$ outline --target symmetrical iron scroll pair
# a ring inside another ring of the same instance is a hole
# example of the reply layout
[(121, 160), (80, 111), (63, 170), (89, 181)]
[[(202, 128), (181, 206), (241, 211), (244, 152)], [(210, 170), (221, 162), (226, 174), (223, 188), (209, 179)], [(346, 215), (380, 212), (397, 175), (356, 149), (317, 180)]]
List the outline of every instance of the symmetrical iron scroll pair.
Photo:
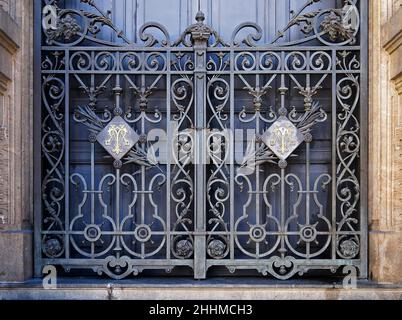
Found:
[[(261, 44), (262, 28), (252, 22), (237, 26), (228, 44), (213, 28), (204, 23), (204, 14), (197, 12), (196, 21), (174, 42), (164, 27), (156, 23), (147, 23), (139, 30), (140, 45), (129, 40), (94, 0), (81, 0), (91, 11), (60, 8), (55, 0), (43, 1), (43, 19), (55, 19), (54, 28), (44, 29), (41, 52), (42, 100), (42, 144), (41, 211), (37, 242), (41, 251), (37, 257), (38, 270), (45, 264), (61, 265), (66, 271), (86, 268), (119, 280), (152, 268), (170, 271), (181, 266), (192, 268), (195, 278), (206, 278), (207, 271), (223, 265), (231, 274), (244, 268), (282, 279), (319, 269), (335, 272), (344, 265), (356, 266), (365, 276), (366, 256), (365, 212), (361, 207), (361, 120), (364, 106), (360, 98), (362, 34), (360, 8), (365, 1), (345, 0), (341, 8), (321, 9), (319, 0), (308, 0), (269, 44)], [(246, 139), (239, 153), (235, 146), (237, 129), (253, 129), (257, 133)], [(302, 38), (286, 42), (289, 31), (297, 28), (301, 31)], [(163, 142), (151, 134), (153, 128), (166, 132)], [(199, 139), (201, 128), (209, 131), (206, 141)], [(204, 166), (205, 149), (211, 162)], [(52, 9), (57, 13), (57, 17), (47, 16)]]

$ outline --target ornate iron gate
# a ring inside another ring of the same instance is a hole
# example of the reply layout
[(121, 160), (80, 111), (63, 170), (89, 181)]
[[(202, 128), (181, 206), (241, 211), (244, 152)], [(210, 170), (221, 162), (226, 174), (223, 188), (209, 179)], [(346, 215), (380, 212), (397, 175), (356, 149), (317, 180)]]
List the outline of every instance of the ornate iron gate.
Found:
[[(361, 277), (366, 277), (366, 108), (366, 2), (357, 0), (329, 1), (337, 6), (327, 7), (326, 1), (308, 0), (292, 13), (290, 19), (269, 43), (262, 44), (262, 29), (254, 23), (244, 23), (235, 29), (231, 39), (222, 39), (217, 32), (205, 23), (203, 13), (199, 10), (195, 22), (177, 39), (172, 39), (166, 29), (158, 23), (147, 23), (140, 29), (138, 43), (128, 39), (94, 0), (82, 0), (80, 9), (70, 9), (67, 1), (37, 1), (36, 12), (37, 53), (36, 58), (36, 151), (37, 166), (43, 168), (36, 174), (36, 272), (39, 276), (44, 265), (51, 264), (60, 266), (66, 271), (87, 269), (119, 280), (152, 269), (171, 271), (185, 267), (199, 280), (220, 267), (233, 274), (241, 270), (253, 270), (282, 279), (319, 270), (328, 270), (334, 274), (343, 265), (357, 266)], [(303, 36), (287, 40), (294, 30)]]

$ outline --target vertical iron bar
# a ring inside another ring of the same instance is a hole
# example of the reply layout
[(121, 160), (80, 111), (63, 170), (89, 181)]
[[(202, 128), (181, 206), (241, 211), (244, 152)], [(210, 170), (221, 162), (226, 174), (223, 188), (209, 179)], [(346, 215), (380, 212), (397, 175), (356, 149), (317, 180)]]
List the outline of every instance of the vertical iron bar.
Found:
[(65, 258), (68, 259), (70, 258), (69, 233), (70, 210), (69, 203), (70, 198), (69, 193), (70, 161), (70, 78), (69, 69), (70, 65), (68, 62), (70, 59), (69, 49), (65, 49), (65, 61), (68, 63), (65, 63), (66, 72), (65, 77), (65, 244), (64, 242), (65, 250)]
[(286, 252), (285, 245), (285, 236), (286, 238), (285, 231), (285, 181), (285, 168), (281, 168), (281, 196), (280, 207), (281, 207), (280, 211), (281, 217), (280, 221), (281, 243), (281, 247), (279, 250), (281, 257), (284, 257)]
[[(116, 203), (115, 207), (116, 213), (115, 212), (116, 222), (115, 220), (117, 233), (119, 234), (121, 233), (120, 226), (120, 169), (116, 169)], [(120, 257), (120, 252), (122, 249), (120, 246), (120, 235), (116, 235), (116, 245), (114, 249), (116, 252), (117, 259), (118, 258)]]
[[(91, 182), (90, 186), (91, 194), (90, 192), (91, 201), (90, 206), (91, 224), (95, 224), (95, 193), (94, 195), (95, 187), (95, 146), (94, 142), (90, 142), (91, 148), (90, 146), (91, 152)], [(92, 241), (91, 243), (91, 255), (93, 255), (95, 251), (94, 243)]]
[[(91, 224), (95, 224), (95, 196), (94, 192), (95, 188), (95, 144), (94, 142), (90, 142), (91, 147), (91, 195), (90, 193), (91, 201), (90, 208), (91, 220)], [(91, 88), (95, 88), (95, 78), (94, 80), (95, 75), (91, 73)]]
[(235, 203), (234, 190), (234, 179), (235, 151), (235, 120), (234, 122), (235, 113), (234, 109), (235, 109), (234, 101), (235, 95), (235, 89), (234, 84), (235, 80), (234, 75), (234, 52), (232, 47), (230, 53), (230, 126), (231, 130), (230, 139), (230, 192), (230, 250), (230, 260), (234, 260), (235, 257), (234, 252), (234, 242), (235, 232), (234, 228), (235, 212), (235, 208), (234, 201)]
[(361, 141), (360, 160), (360, 183), (361, 189), (360, 214), (361, 224), (360, 222), (361, 240), (361, 253), (360, 258), (361, 262), (360, 273), (360, 278), (368, 278), (368, 263), (367, 259), (368, 251), (368, 210), (367, 206), (368, 198), (368, 153), (367, 149), (368, 141), (368, 123), (367, 119), (368, 115), (368, 65), (368, 9), (369, 5), (367, 0), (361, 0), (360, 3), (361, 25), (360, 54), (361, 52), (361, 85), (360, 108)]
[[(141, 191), (141, 213), (140, 211), (141, 217), (141, 224), (145, 224), (145, 193)], [(147, 190), (146, 183), (146, 174), (145, 167), (143, 164), (141, 167), (141, 190)], [(141, 121), (141, 135), (145, 134), (145, 120), (144, 116), (146, 111), (140, 111), (144, 114), (142, 114)], [(146, 85), (146, 81), (145, 76), (143, 73), (141, 76), (141, 86), (145, 91)], [(143, 146), (142, 150), (145, 154), (145, 146)], [(142, 248), (144, 247), (142, 244)]]
[[(306, 140), (306, 173), (305, 177), (306, 181), (305, 206), (306, 211), (305, 216), (306, 222), (305, 220), (305, 225), (308, 226), (310, 225), (310, 201), (311, 199), (310, 194), (311, 190), (310, 181), (311, 170), (310, 155), (310, 142)], [(306, 86), (307, 90), (310, 90), (311, 86), (311, 75), (307, 73), (306, 78)], [(311, 52), (307, 50), (307, 70), (311, 71), (310, 70), (310, 66)], [(306, 244), (306, 258), (309, 259), (310, 253), (310, 244), (308, 241)]]
[(331, 230), (332, 236), (331, 257), (334, 261), (336, 258), (336, 227), (337, 205), (337, 198), (336, 194), (337, 176), (336, 169), (337, 171), (337, 103), (336, 88), (337, 84), (336, 63), (336, 51), (334, 48), (332, 51), (332, 80), (331, 84), (332, 102), (332, 158), (332, 192), (331, 196), (332, 202), (332, 221)]
[[(206, 279), (206, 240), (205, 236), (206, 226), (206, 152), (206, 136), (205, 132), (206, 120), (206, 65), (207, 43), (209, 36), (196, 34), (192, 36), (195, 54), (194, 87), (195, 98), (194, 102), (195, 106), (195, 184), (196, 193), (195, 200), (195, 232), (194, 279)], [(203, 21), (200, 15), (197, 20)]]
[[(141, 222), (140, 222), (143, 226), (145, 223), (145, 201), (146, 197), (144, 192), (141, 192), (141, 209), (140, 213), (141, 217)], [(145, 167), (143, 164), (141, 167), (141, 190), (143, 191), (147, 190), (146, 181), (146, 172)], [(142, 115), (141, 120), (141, 135), (145, 135), (145, 113), (146, 111), (141, 110)], [(146, 79), (144, 74), (142, 74), (141, 77), (141, 90), (146, 88)], [(145, 257), (145, 243), (141, 242), (141, 257)], [(145, 153), (146, 148), (143, 144), (142, 149), (142, 151)], [(146, 63), (144, 59), (144, 66), (145, 64)], [(145, 56), (144, 53), (143, 56)]]
[[(256, 225), (260, 225), (260, 213), (261, 215), (260, 208), (260, 192), (259, 194), (260, 188), (260, 166), (258, 163), (255, 167), (256, 174), (255, 195), (255, 199)], [(256, 114), (257, 114), (256, 121), (256, 135), (260, 135), (260, 110), (255, 110)], [(256, 241), (256, 256), (259, 257), (260, 251), (260, 243)], [(260, 78), (259, 74), (256, 74), (256, 88), (260, 88)], [(260, 143), (255, 143), (254, 148), (258, 149), (260, 145)], [(259, 61), (259, 57), (257, 55), (257, 61)]]
[[(306, 204), (306, 214), (305, 216), (306, 220), (305, 222), (306, 226), (310, 226), (310, 191), (311, 193), (310, 184), (310, 142), (306, 142), (306, 177), (305, 175), (306, 183), (306, 194), (305, 192), (306, 197), (305, 202), (306, 200), (305, 206)], [(306, 258), (309, 259), (310, 253), (310, 244), (308, 241), (306, 244)]]
[(171, 213), (171, 166), (170, 162), (171, 158), (173, 135), (172, 136), (171, 119), (171, 73), (170, 65), (171, 57), (171, 51), (167, 50), (167, 55), (166, 62), (167, 60), (166, 99), (167, 110), (166, 115), (166, 129), (167, 133), (166, 166), (167, 177), (166, 200), (166, 238), (166, 257), (169, 262), (172, 254), (170, 249), (171, 243), (170, 235), (171, 221), (170, 217)]
[[(116, 168), (116, 198), (115, 211), (116, 222), (115, 220), (117, 232), (119, 234), (121, 233), (120, 218), (120, 175), (121, 173), (120, 168)], [(113, 89), (115, 96), (115, 110), (120, 110), (121, 106), (120, 101), (121, 103), (121, 95), (122, 89), (120, 83), (120, 75), (116, 75), (116, 85), (114, 89)], [(120, 256), (120, 252), (122, 249), (120, 245), (120, 235), (116, 235), (116, 246), (114, 249), (116, 252), (116, 257), (119, 258)]]
[(42, 134), (41, 130), (42, 114), (42, 103), (41, 86), (42, 82), (41, 77), (41, 46), (42, 42), (41, 23), (41, 0), (34, 0), (34, 59), (33, 63), (34, 79), (33, 83), (34, 87), (34, 110), (33, 115), (34, 119), (33, 124), (34, 128), (33, 157), (34, 178), (33, 199), (34, 203), (33, 207), (34, 213), (34, 276), (39, 278), (42, 274), (42, 257), (41, 242), (42, 208), (42, 157), (41, 138)]
[[(284, 257), (286, 253), (285, 242), (285, 222), (286, 216), (285, 209), (286, 211), (285, 196), (285, 169), (287, 164), (285, 160), (286, 166), (285, 164), (281, 166), (281, 186), (280, 213), (281, 217), (280, 221), (281, 243), (281, 247), (279, 250), (281, 257)], [(280, 113), (284, 114), (287, 110), (285, 104), (285, 96), (288, 89), (285, 85), (285, 76), (283, 73), (281, 76), (281, 82), (280, 93), (281, 97), (280, 102)], [(286, 53), (282, 52), (282, 61), (285, 61), (284, 57)], [(286, 67), (283, 65), (283, 70)]]

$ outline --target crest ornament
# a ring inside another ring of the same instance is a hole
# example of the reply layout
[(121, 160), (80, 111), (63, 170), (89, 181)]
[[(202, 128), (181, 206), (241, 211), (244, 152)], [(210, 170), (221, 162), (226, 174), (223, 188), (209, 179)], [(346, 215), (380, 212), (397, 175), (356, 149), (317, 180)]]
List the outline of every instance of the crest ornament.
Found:
[(263, 136), (263, 142), (277, 155), (280, 160), (284, 160), (288, 158), (293, 152), (304, 140), (304, 136), (296, 126), (284, 116), (280, 116), (275, 122), (266, 132)]
[(116, 116), (97, 136), (97, 140), (105, 149), (115, 160), (119, 160), (128, 153), (135, 144), (139, 139), (138, 134), (126, 123), (122, 117)]

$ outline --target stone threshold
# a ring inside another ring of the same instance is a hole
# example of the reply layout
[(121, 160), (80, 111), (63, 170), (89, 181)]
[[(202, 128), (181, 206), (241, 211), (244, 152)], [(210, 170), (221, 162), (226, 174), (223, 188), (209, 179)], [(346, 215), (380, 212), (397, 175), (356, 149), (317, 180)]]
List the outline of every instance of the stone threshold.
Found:
[(56, 289), (44, 290), (41, 279), (35, 279), (20, 283), (0, 283), (0, 300), (15, 300), (19, 299), (28, 300), (235, 300), (346, 300), (402, 300), (402, 285), (394, 285), (380, 284), (369, 281), (358, 281), (356, 289), (344, 289), (340, 281), (334, 282), (315, 280), (286, 281), (268, 280), (261, 281), (261, 278), (245, 278), (235, 279), (219, 278), (197, 281), (186, 278), (145, 278), (130, 280), (115, 281), (96, 279), (80, 278), (82, 279), (59, 279)]

